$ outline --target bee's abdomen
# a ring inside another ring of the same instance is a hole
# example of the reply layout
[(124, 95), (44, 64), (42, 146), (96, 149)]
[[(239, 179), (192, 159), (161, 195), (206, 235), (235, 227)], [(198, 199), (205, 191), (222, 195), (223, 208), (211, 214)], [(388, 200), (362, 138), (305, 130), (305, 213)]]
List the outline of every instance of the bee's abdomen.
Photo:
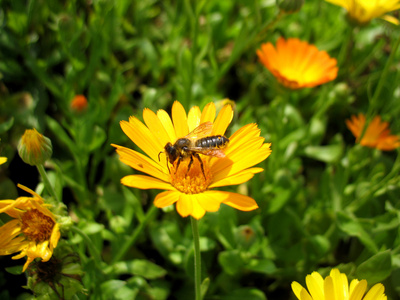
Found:
[(226, 147), (229, 141), (229, 139), (224, 136), (220, 135), (215, 135), (217, 136), (210, 136), (202, 138), (196, 141), (195, 145), (196, 147), (207, 148), (213, 149), (218, 148), (218, 149)]

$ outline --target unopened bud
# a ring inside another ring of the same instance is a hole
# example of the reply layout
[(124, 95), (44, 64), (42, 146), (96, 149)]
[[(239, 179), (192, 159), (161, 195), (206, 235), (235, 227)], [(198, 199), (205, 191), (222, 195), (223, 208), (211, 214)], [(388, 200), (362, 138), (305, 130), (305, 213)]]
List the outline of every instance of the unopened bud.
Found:
[(78, 113), (83, 112), (87, 109), (88, 103), (86, 97), (83, 95), (76, 95), (72, 100), (70, 106), (73, 111), (78, 112)]
[(18, 148), (18, 152), (20, 156), (24, 162), (33, 166), (37, 165), (41, 165), (52, 156), (52, 144), (50, 139), (46, 137), (41, 134), (35, 129), (26, 130), (19, 143)]
[(276, 0), (277, 5), (281, 11), (282, 11), (289, 14), (294, 13), (300, 10), (303, 4), (304, 4), (304, 0)]

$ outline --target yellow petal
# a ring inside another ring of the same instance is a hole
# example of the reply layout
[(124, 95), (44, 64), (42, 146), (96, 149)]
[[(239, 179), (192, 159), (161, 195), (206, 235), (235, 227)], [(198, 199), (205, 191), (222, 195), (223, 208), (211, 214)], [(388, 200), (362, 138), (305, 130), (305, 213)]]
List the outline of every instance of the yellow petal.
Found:
[(357, 281), (359, 280), (355, 279), (351, 282), (350, 287), (350, 296), (349, 300), (361, 300), (367, 288), (367, 281), (365, 280)]
[(306, 282), (307, 288), (313, 299), (324, 299), (323, 289), (323, 285), (320, 284), (320, 280), (319, 282), (315, 277), (316, 276), (308, 275), (306, 277)]
[(381, 283), (377, 283), (379, 284), (376, 284), (370, 289), (366, 295), (363, 300), (375, 300), (381, 298), (384, 293), (385, 288), (384, 287)]
[(251, 198), (247, 196), (235, 193), (229, 192), (225, 192), (219, 191), (222, 200), (221, 202), (234, 208), (243, 211), (250, 211), (258, 208), (258, 206), (254, 199)]
[[(250, 168), (252, 169), (247, 169), (230, 176), (223, 176), (223, 173), (221, 172), (213, 176), (213, 183), (209, 184), (209, 188), (221, 187), (222, 186), (237, 185), (246, 182), (251, 179), (254, 175), (255, 174), (263, 171), (263, 169), (261, 168)], [(225, 169), (228, 173), (229, 173), (229, 169)]]
[(151, 133), (160, 141), (161, 145), (161, 151), (164, 149), (162, 149), (170, 140), (169, 136), (162, 123), (158, 117), (154, 112), (149, 109), (145, 108), (143, 112), (143, 119)]
[(294, 293), (299, 300), (301, 299), (300, 296), (301, 290), (304, 289), (298, 282), (293, 281), (291, 285), (291, 287)]
[(196, 199), (202, 208), (206, 211), (210, 212), (214, 212), (218, 211), (219, 208), (221, 203), (220, 191), (215, 191), (209, 190), (202, 193), (196, 195)]
[(169, 206), (173, 204), (179, 200), (180, 193), (176, 191), (168, 191), (160, 193), (159, 193), (156, 197), (154, 201), (154, 205), (159, 208), (163, 208)]
[(385, 15), (381, 17), (383, 19), (395, 25), (399, 25), (400, 23), (398, 19), (391, 15)]
[(161, 155), (160, 159), (161, 159), (160, 163), (155, 162), (146, 156), (140, 153), (128, 148), (113, 144), (110, 145), (117, 148), (116, 151), (120, 157), (120, 161), (137, 170), (143, 172), (152, 176), (160, 179), (164, 181), (169, 181), (168, 169), (166, 165), (165, 155)]
[(185, 136), (189, 133), (189, 129), (185, 110), (181, 103), (177, 101), (176, 100), (173, 104), (172, 109), (172, 118), (174, 126), (177, 139), (181, 138)]
[(159, 140), (159, 139), (154, 136), (146, 126), (135, 117), (131, 116), (129, 119), (129, 123), (125, 121), (121, 121), (120, 124), (122, 129), (127, 136), (141, 149), (149, 156), (155, 161), (157, 161), (159, 152), (163, 150), (164, 146)]
[(186, 217), (192, 214), (193, 210), (193, 205), (191, 197), (185, 194), (182, 194), (182, 192), (179, 196), (179, 200), (177, 201), (176, 206), (177, 211), (182, 217)]
[(214, 103), (213, 102), (209, 102), (204, 108), (202, 112), (201, 117), (200, 124), (207, 122), (214, 122), (215, 117), (216, 113), (216, 108)]
[(197, 106), (193, 106), (189, 111), (188, 116), (188, 120), (189, 132), (193, 131), (196, 128), (200, 125), (200, 121), (201, 113), (200, 108)]
[(225, 105), (221, 110), (218, 115), (217, 118), (214, 123), (213, 128), (212, 134), (215, 135), (224, 135), (227, 128), (231, 122), (233, 117), (233, 110), (231, 106), (232, 105)]
[(300, 293), (300, 299), (303, 300), (313, 300), (305, 288), (303, 288)]
[(7, 161), (7, 157), (0, 157), (0, 165), (5, 163)]
[(173, 143), (175, 142), (177, 138), (176, 136), (175, 129), (174, 129), (172, 121), (170, 117), (166, 111), (161, 109), (157, 111), (157, 115), (164, 127), (168, 135), (169, 139), (170, 142)]
[(187, 196), (191, 198), (193, 208), (191, 213), (189, 214), (192, 216), (197, 220), (201, 218), (205, 215), (206, 210), (201, 206), (198, 200), (200, 194), (192, 194), (194, 195), (189, 195)]
[(59, 223), (56, 223), (53, 228), (52, 233), (50, 239), (50, 249), (56, 248), (57, 245), (60, 238), (60, 232), (59, 227), (60, 227)]
[(149, 176), (143, 175), (130, 175), (126, 176), (121, 179), (121, 183), (127, 186), (136, 188), (145, 189), (154, 189), (171, 190), (175, 190), (175, 189), (171, 184)]
[(335, 300), (336, 295), (338, 291), (335, 290), (333, 280), (331, 276), (327, 276), (324, 281), (324, 290), (325, 300)]

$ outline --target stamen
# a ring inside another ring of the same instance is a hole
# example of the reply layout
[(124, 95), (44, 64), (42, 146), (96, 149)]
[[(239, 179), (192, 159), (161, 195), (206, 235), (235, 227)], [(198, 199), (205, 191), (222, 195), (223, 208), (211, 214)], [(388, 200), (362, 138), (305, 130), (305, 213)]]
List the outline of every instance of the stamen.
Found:
[(212, 175), (209, 169), (207, 160), (202, 159), (204, 170), (204, 175), (202, 170), (201, 165), (198, 159), (194, 158), (193, 163), (188, 171), (188, 166), (190, 161), (189, 157), (180, 162), (178, 169), (176, 168), (177, 164), (177, 160), (170, 168), (171, 180), (172, 185), (178, 190), (183, 193), (190, 194), (195, 194), (203, 192), (207, 189), (210, 184), (212, 179)]
[(39, 242), (45, 241), (50, 239), (53, 228), (55, 223), (50, 217), (45, 215), (37, 209), (31, 209), (23, 214), (21, 217), (22, 224), (21, 229), (25, 236), (34, 241)]

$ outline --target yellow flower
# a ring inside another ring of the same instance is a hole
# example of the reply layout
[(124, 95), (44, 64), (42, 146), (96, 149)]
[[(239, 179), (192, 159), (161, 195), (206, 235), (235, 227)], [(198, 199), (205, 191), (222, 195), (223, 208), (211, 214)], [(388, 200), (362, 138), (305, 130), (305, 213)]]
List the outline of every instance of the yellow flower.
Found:
[(347, 10), (350, 18), (361, 24), (369, 23), (373, 18), (381, 18), (396, 25), (399, 25), (399, 20), (394, 17), (390, 15), (384, 15), (387, 13), (396, 10), (400, 8), (400, 0), (326, 0), (326, 1), (344, 8)]
[(336, 78), (338, 70), (336, 59), (330, 57), (326, 51), (319, 51), (316, 47), (296, 38), (290, 38), (286, 40), (282, 37), (277, 40), (276, 48), (270, 43), (261, 44), (261, 49), (257, 50), (257, 54), (261, 62), (277, 79), (284, 86), (291, 89), (297, 89), (309, 87), (314, 87), (333, 80)]
[(44, 261), (48, 261), (51, 257), (60, 237), (59, 225), (56, 221), (52, 212), (47, 208), (43, 198), (25, 186), (17, 185), (22, 189), (31, 194), (34, 197), (20, 197), (15, 200), (0, 200), (0, 213), (5, 213), (14, 218), (0, 227), (0, 255), (9, 255), (17, 252), (21, 252), (17, 255), (12, 257), (12, 259), (19, 259), (27, 255), (27, 260), (22, 270), (25, 271), (29, 264), (36, 258), (40, 257)]
[(0, 157), (0, 165), (5, 163), (7, 161), (7, 157)]
[(198, 220), (207, 212), (216, 212), (222, 203), (243, 211), (249, 211), (258, 208), (257, 204), (251, 197), (230, 192), (212, 190), (213, 188), (244, 183), (263, 170), (254, 166), (267, 158), (271, 152), (269, 143), (265, 143), (256, 124), (249, 124), (239, 129), (230, 137), (229, 145), (224, 149), (225, 157), (219, 158), (200, 154), (203, 169), (198, 159), (194, 158), (191, 166), (188, 171), (189, 159), (184, 159), (177, 168), (178, 159), (172, 164), (168, 163), (164, 151), (165, 145), (169, 142), (173, 144), (180, 138), (184, 137), (190, 132), (201, 124), (208, 122), (213, 122), (212, 135), (224, 135), (233, 117), (233, 111), (231, 105), (223, 106), (216, 119), (216, 109), (214, 103), (209, 103), (202, 111), (196, 106), (191, 108), (187, 116), (183, 107), (179, 102), (175, 101), (172, 108), (172, 118), (163, 110), (158, 110), (157, 114), (148, 109), (144, 109), (143, 118), (146, 125), (133, 116), (130, 117), (129, 122), (121, 121), (121, 128), (134, 143), (149, 156), (144, 155), (125, 147), (114, 145), (121, 161), (135, 169), (149, 175), (133, 175), (125, 176), (121, 181), (123, 185), (143, 189), (157, 189), (166, 190), (155, 197), (154, 206), (162, 208), (176, 203), (176, 208), (181, 217), (192, 216)]
[(390, 130), (388, 129), (389, 123), (387, 122), (382, 122), (380, 116), (376, 116), (369, 124), (360, 142), (359, 140), (365, 126), (366, 120), (365, 116), (361, 112), (358, 116), (352, 115), (350, 120), (346, 120), (346, 125), (356, 138), (356, 141), (360, 143), (363, 146), (379, 149), (385, 151), (390, 151), (400, 147), (400, 141), (398, 136), (394, 135), (390, 135)]
[(25, 163), (32, 165), (39, 165), (43, 164), (46, 160), (50, 158), (52, 154), (52, 145), (50, 139), (49, 139), (41, 134), (35, 129), (29, 129), (25, 130), (24, 134), (21, 139), (18, 146), (18, 151), (20, 156)]
[(387, 300), (387, 297), (384, 293), (384, 287), (380, 282), (372, 287), (364, 297), (367, 287), (367, 280), (362, 280), (360, 281), (356, 279), (352, 280), (349, 287), (347, 276), (343, 273), (340, 273), (338, 269), (332, 269), (329, 276), (324, 279), (322, 277), (318, 272), (314, 272), (310, 275), (306, 275), (306, 283), (308, 290), (304, 288), (297, 282), (292, 282), (292, 289), (298, 300), (326, 300), (331, 299), (354, 300)]

